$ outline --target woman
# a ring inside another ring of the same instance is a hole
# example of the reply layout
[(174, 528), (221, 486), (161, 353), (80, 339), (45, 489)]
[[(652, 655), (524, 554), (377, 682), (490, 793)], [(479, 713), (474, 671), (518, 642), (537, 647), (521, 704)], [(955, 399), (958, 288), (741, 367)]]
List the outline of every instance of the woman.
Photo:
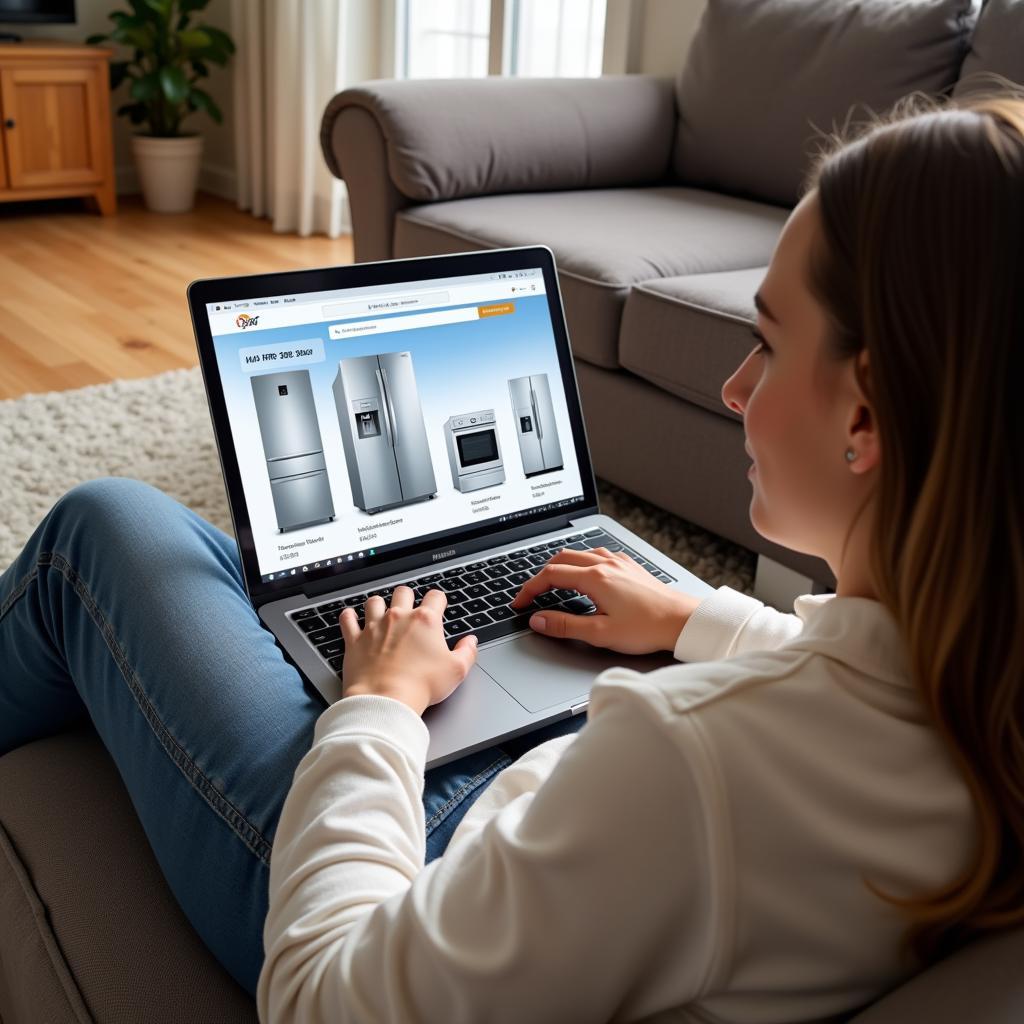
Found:
[(78, 487), (56, 505), (0, 584), (0, 751), (89, 713), (116, 760), (168, 880), (196, 928), (235, 977), (257, 995), (262, 1020), (637, 1020), (684, 1007), (733, 1021), (817, 1019), (850, 1012), (974, 934), (1024, 921), (1024, 520), (1024, 422), (1011, 400), (1021, 373), (1024, 315), (1017, 282), (1024, 259), (1024, 102), (1005, 100), (922, 114), (876, 128), (823, 162), (785, 228), (758, 297), (757, 346), (723, 387), (723, 401), (743, 417), (751, 457), (752, 523), (765, 538), (826, 559), (837, 576), (836, 595), (802, 596), (787, 616), (726, 588), (699, 602), (684, 600), (611, 553), (563, 551), (524, 586), (519, 603), (554, 585), (591, 594), (600, 612), (586, 619), (541, 612), (533, 628), (623, 651), (672, 650), (682, 663), (645, 676), (614, 668), (595, 681), (586, 729), (552, 738), (553, 729), (422, 775), (428, 734), (419, 715), (458, 686), (476, 656), (470, 639), (448, 651), (440, 627), (444, 596), (431, 592), (415, 610), (408, 589), (367, 602), (364, 628), (345, 610), (345, 697), (321, 714), (249, 610), (232, 541), (154, 491), (125, 481)]

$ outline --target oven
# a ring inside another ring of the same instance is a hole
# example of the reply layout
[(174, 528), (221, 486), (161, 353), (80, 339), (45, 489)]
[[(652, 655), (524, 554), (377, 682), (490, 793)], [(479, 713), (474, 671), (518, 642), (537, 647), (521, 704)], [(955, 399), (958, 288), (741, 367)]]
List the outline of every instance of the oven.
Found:
[(445, 423), (445, 433), (453, 484), (459, 490), (464, 492), (503, 483), (505, 479), (500, 443), (494, 409), (452, 416)]

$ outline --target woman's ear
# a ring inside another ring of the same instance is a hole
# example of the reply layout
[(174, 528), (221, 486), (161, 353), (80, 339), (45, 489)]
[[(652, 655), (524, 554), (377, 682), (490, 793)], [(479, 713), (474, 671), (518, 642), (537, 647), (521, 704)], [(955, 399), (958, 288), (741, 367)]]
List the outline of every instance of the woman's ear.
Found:
[(868, 351), (864, 348), (850, 364), (852, 411), (847, 431), (847, 446), (856, 456), (849, 464), (850, 470), (857, 474), (864, 474), (874, 469), (880, 462), (881, 453), (876, 419), (871, 401), (871, 381)]

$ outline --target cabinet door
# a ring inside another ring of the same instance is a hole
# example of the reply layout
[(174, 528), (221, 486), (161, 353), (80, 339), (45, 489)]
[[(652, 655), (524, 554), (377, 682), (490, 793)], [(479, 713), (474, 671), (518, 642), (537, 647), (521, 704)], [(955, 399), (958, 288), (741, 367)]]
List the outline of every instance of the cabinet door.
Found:
[(49, 68), (9, 67), (0, 69), (0, 89), (2, 93), (4, 138), (10, 189), (97, 183), (102, 178), (103, 160), (100, 102), (106, 102), (106, 66), (92, 63), (86, 66)]

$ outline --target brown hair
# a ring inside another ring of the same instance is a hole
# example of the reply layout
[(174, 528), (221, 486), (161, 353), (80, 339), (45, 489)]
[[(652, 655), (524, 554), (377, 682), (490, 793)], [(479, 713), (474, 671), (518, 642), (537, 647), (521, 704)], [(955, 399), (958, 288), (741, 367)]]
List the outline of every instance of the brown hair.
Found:
[(938, 733), (962, 772), (977, 808), (978, 834), (972, 863), (939, 891), (908, 900), (880, 894), (909, 913), (906, 947), (927, 962), (980, 933), (1024, 921), (1024, 410), (1024, 356), (1024, 97), (1005, 93), (953, 104), (913, 98), (819, 160), (809, 181), (817, 190), (823, 228), (811, 268), (811, 286), (832, 319), (829, 356), (842, 361), (868, 350), (868, 375), (860, 381), (874, 409), (881, 449), (869, 566), (879, 600), (895, 616), (906, 643), (912, 675)]

